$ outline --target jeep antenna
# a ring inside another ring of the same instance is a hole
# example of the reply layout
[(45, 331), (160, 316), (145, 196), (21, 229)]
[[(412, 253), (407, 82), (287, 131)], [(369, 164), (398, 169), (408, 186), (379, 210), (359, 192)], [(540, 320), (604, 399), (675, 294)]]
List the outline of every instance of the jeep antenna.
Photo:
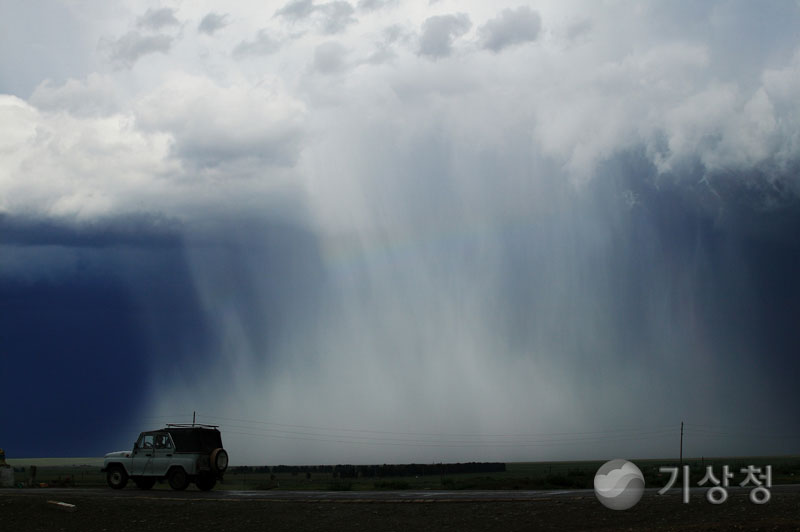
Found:
[(195, 424), (196, 416), (196, 411), (193, 411), (193, 419), (192, 426), (196, 425)]

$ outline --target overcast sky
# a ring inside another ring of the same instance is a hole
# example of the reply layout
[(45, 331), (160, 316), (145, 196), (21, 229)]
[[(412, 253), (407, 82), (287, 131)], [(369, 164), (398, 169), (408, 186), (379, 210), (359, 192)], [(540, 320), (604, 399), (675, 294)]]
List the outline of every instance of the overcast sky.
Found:
[(353, 463), (663, 457), (676, 455), (679, 422), (687, 422), (686, 455), (796, 453), (800, 272), (800, 5), (797, 1), (641, 2), (612, 1), (298, 0), (287, 2), (0, 0), (0, 254), (1, 444), (10, 456), (93, 456), (130, 446), (139, 431), (192, 417), (221, 424), (233, 463)]

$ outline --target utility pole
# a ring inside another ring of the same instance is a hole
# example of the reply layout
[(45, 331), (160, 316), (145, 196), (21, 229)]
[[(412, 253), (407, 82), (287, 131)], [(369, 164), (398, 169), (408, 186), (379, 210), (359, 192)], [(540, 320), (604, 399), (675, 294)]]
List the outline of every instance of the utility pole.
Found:
[(196, 416), (196, 411), (193, 411), (193, 419), (192, 426), (196, 425), (195, 424)]
[(683, 466), (682, 453), (682, 447), (684, 428), (684, 424), (682, 420), (681, 424), (680, 437), (680, 463), (681, 467)]

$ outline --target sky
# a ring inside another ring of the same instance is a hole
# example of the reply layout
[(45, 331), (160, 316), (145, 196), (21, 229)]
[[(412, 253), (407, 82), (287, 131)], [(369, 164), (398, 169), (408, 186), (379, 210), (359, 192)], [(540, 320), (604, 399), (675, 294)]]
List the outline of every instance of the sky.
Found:
[(233, 464), (305, 464), (666, 458), (678, 455), (680, 423), (685, 421), (684, 456), (797, 454), (800, 310), (800, 1), (672, 1), (291, 0), (287, 2), (0, 0), (0, 443), (8, 457), (95, 456), (130, 447), (140, 431), (192, 420), (220, 425)]

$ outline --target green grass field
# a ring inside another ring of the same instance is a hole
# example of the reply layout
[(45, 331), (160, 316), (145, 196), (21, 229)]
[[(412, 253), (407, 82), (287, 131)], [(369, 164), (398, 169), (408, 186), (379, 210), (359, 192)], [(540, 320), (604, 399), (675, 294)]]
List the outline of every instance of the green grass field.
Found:
[[(507, 463), (505, 472), (373, 478), (336, 478), (330, 473), (277, 473), (244, 471), (234, 467), (226, 473), (224, 482), (218, 483), (216, 489), (333, 490), (449, 490), (486, 490), (579, 489), (592, 487), (594, 476), (603, 461), (564, 461), (560, 462), (539, 462)], [(45, 483), (50, 486), (105, 487), (105, 476), (100, 471), (102, 458), (82, 459), (14, 459), (7, 462), (16, 469), (15, 480), (27, 485), (31, 465), (37, 465), (36, 484)], [(695, 486), (704, 475), (706, 466), (713, 465), (715, 474), (719, 479), (722, 466), (727, 464), (735, 475), (730, 484), (738, 484), (744, 477), (739, 469), (751, 464), (757, 467), (772, 466), (772, 484), (788, 484), (800, 482), (800, 456), (752, 457), (692, 458), (683, 460), (691, 469), (691, 485)], [(643, 472), (647, 487), (663, 487), (670, 475), (659, 473), (659, 467), (678, 465), (676, 460), (633, 460)], [(169, 489), (166, 483), (158, 483), (154, 489)]]

